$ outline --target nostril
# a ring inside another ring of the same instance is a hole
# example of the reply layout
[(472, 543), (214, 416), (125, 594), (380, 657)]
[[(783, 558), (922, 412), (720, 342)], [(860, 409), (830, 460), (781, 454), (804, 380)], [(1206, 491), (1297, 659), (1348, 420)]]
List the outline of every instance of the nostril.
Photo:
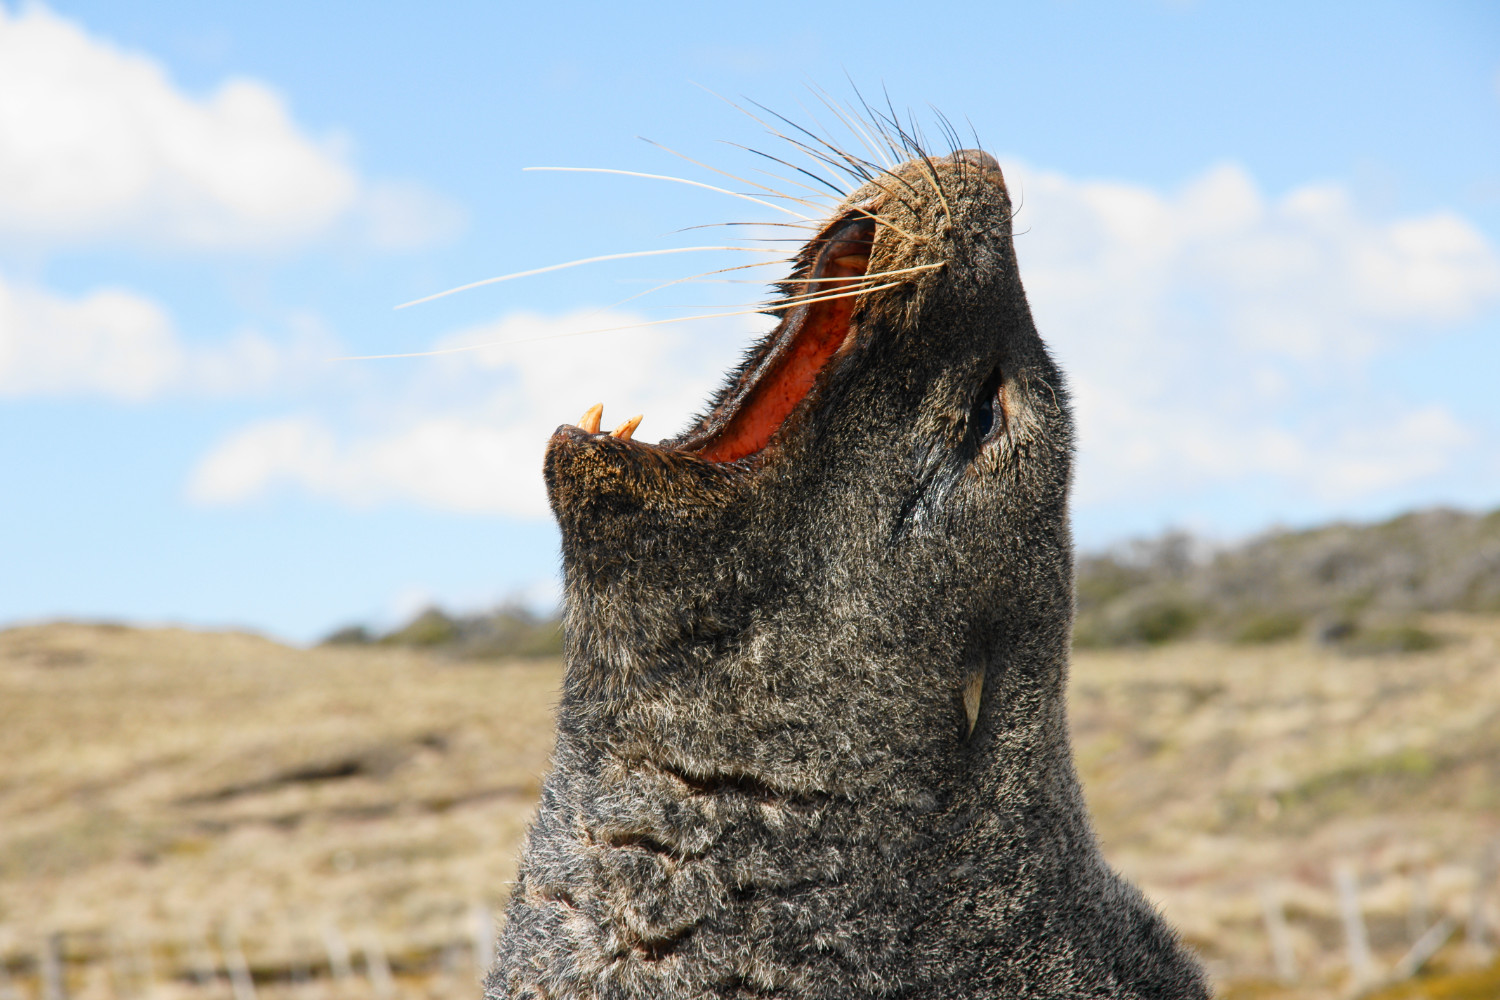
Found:
[(956, 151), (951, 157), (956, 162), (961, 162), (984, 170), (997, 171), (1001, 169), (999, 164), (995, 157), (985, 151), (977, 149), (967, 149)]

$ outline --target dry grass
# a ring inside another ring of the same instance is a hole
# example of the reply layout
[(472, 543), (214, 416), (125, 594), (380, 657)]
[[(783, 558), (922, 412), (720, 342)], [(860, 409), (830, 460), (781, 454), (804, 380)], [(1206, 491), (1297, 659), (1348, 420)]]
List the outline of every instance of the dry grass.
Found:
[(198, 936), (225, 919), (242, 927), (251, 956), (295, 950), (328, 919), (348, 929), (379, 928), (399, 960), (447, 944), (472, 901), (501, 903), (551, 750), (550, 715), (559, 678), (557, 664), (472, 666), (398, 651), (295, 650), (252, 636), (59, 625), (0, 632), (0, 924), (17, 937), (42, 929), (161, 939)]
[[(180, 977), (191, 965), (185, 945), (227, 922), (238, 928), (262, 981), (325, 960), (318, 934), (325, 923), (383, 936), (403, 989), (433, 991), (474, 901), (499, 910), (550, 751), (550, 715), (561, 673), (555, 662), (476, 664), (390, 648), (294, 650), (253, 636), (52, 624), (0, 633), (0, 950), (26, 988), (41, 935), (66, 931), (74, 991), (85, 997), (126, 993), (109, 955), (129, 951)], [(1299, 643), (1249, 647), (1197, 644), (1078, 654), (1073, 681), (1073, 716), (1081, 769), (1109, 858), (1146, 888), (1204, 956), (1228, 997), (1324, 997), (1347, 992), (1331, 868), (1342, 861), (1363, 874), (1372, 946), (1387, 969), (1408, 945), (1411, 893), (1425, 877), (1434, 912), (1466, 917), (1477, 855), (1500, 830), (1500, 621), (1450, 618), (1427, 623), (1453, 639), (1439, 650), (1399, 656), (1351, 658)], [(1269, 882), (1284, 898), (1304, 986), (1290, 991), (1274, 984), (1258, 893)], [(1457, 942), (1439, 955), (1425, 995), (1463, 997), (1464, 951)]]

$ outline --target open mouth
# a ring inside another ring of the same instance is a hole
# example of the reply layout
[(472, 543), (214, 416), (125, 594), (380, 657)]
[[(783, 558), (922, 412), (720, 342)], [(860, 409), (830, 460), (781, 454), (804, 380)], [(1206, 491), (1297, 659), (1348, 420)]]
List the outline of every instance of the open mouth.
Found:
[[(866, 274), (876, 226), (874, 220), (863, 214), (835, 224), (808, 247), (819, 247), (813, 261), (784, 286), (791, 290), (771, 310), (783, 316), (777, 327), (750, 358), (739, 378), (710, 412), (671, 447), (712, 462), (733, 463), (761, 453), (811, 391), (831, 360), (852, 348), (857, 328), (853, 322), (859, 289)], [(598, 433), (602, 407), (593, 407), (578, 425), (590, 433)], [(629, 440), (641, 418), (635, 417), (612, 432), (614, 438)]]
[(723, 401), (682, 441), (681, 448), (713, 462), (734, 462), (760, 452), (815, 385), (817, 378), (832, 358), (852, 346), (855, 330), (852, 321), (857, 296), (849, 295), (833, 298), (866, 274), (876, 225), (872, 219), (861, 217), (838, 224), (829, 232), (812, 266), (806, 270), (808, 280), (789, 296), (786, 314), (757, 357)]

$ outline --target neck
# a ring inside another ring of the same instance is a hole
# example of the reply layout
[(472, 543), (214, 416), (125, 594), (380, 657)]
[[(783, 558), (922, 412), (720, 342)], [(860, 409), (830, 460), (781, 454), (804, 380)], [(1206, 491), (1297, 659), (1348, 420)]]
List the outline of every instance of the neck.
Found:
[[(643, 994), (662, 995), (663, 978), (690, 967), (695, 975), (760, 975), (767, 984), (793, 981), (851, 984), (850, 966), (869, 980), (866, 986), (956, 974), (983, 956), (966, 954), (948, 921), (1000, 901), (1014, 919), (983, 929), (988, 941), (1020, 948), (1055, 947), (1056, 908), (1080, 895), (1056, 892), (1059, 885), (1083, 885), (1102, 872), (1072, 772), (1057, 662), (996, 661), (988, 666), (988, 709), (970, 736), (961, 703), (888, 690), (895, 671), (872, 657), (859, 680), (833, 691), (819, 681), (818, 664), (778, 657), (775, 642), (763, 641), (711, 670), (682, 667), (642, 681), (635, 698), (621, 699), (570, 689), (560, 707), (556, 771), (548, 785), (512, 909), (509, 936), (531, 937), (576, 975), (637, 983)], [(905, 956), (942, 950), (948, 969), (913, 969)], [(689, 949), (721, 958), (715, 962), (672, 962)], [(803, 641), (796, 648), (840, 648)]]

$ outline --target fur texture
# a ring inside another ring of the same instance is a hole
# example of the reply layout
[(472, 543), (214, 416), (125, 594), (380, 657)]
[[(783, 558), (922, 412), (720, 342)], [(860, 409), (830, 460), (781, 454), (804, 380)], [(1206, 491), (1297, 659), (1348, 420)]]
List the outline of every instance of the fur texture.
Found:
[(893, 288), (845, 300), (849, 336), (763, 450), (732, 462), (699, 455), (757, 383), (789, 324), (808, 321), (821, 304), (788, 306), (780, 329), (752, 352), (692, 430), (658, 446), (560, 427), (548, 447), (544, 473), (564, 541), (566, 670), (554, 766), (524, 853), (487, 994), (490, 998), (907, 997), (1207, 997), (1201, 973), (1148, 902), (1103, 862), (1085, 811), (1070, 751), (1064, 697), (1072, 618), (1072, 556), (1067, 510), (1073, 435), (1064, 383), (1033, 327), (1012, 248), (1010, 202), (998, 165), (984, 152), (963, 151), (870, 174), (805, 250), (793, 278), (818, 278), (821, 258), (838, 240), (865, 240), (869, 277), (928, 264)]

